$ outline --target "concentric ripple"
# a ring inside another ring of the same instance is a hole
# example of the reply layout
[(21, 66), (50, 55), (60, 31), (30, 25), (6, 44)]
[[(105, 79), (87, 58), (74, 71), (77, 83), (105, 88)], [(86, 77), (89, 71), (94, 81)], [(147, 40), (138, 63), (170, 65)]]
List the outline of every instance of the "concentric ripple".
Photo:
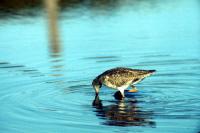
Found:
[[(80, 133), (130, 133), (134, 132), (151, 133), (198, 133), (200, 130), (200, 92), (199, 90), (200, 82), (199, 20), (199, 0), (193, 0), (171, 1), (129, 0), (104, 1), (98, 0), (94, 1), (89, 0), (82, 2), (62, 3), (59, 20), (60, 42), (55, 46), (48, 43), (51, 42), (46, 34), (47, 28), (43, 10), (41, 5), (37, 8), (27, 7), (25, 10), (26, 16), (20, 16), (24, 10), (15, 8), (0, 13), (0, 103), (1, 107), (0, 116), (0, 133), (61, 133), (65, 132)], [(135, 86), (140, 91), (136, 93), (125, 92), (126, 98), (123, 100), (118, 100), (114, 98), (115, 91), (104, 86), (101, 88), (99, 96), (95, 96), (91, 83), (96, 76), (106, 70), (115, 67), (127, 67), (139, 69), (155, 69), (156, 73)], [(39, 12), (32, 19), (31, 12), (35, 11)], [(15, 12), (8, 14), (14, 10)]]

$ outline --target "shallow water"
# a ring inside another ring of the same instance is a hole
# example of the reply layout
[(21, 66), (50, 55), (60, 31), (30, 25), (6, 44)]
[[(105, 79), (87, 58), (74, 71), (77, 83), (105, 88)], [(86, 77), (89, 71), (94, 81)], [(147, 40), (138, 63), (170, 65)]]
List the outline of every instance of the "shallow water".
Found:
[[(199, 23), (200, 13), (200, 4), (198, 0), (152, 1), (145, 0), (139, 1), (122, 1), (118, 0), (115, 4), (112, 2), (100, 6), (94, 7), (86, 2), (82, 5), (74, 6), (62, 10), (59, 21), (60, 41), (58, 46), (53, 48), (48, 39), (48, 30), (47, 21), (43, 10), (35, 16), (20, 14), (10, 14), (6, 17), (2, 17), (0, 21), (0, 100), (1, 107), (0, 120), (0, 130), (2, 133), (45, 132), (82, 132), (113, 132), (118, 133), (143, 132), (196, 133), (200, 131), (200, 93), (199, 89), (200, 83), (200, 36), (200, 27)], [(139, 92), (134, 94), (126, 93), (126, 99), (122, 101), (117, 100), (113, 97), (114, 91), (105, 87), (102, 88), (99, 97), (95, 97), (91, 82), (97, 75), (106, 70), (117, 66), (121, 66), (142, 69), (157, 69), (155, 74), (136, 85)]]

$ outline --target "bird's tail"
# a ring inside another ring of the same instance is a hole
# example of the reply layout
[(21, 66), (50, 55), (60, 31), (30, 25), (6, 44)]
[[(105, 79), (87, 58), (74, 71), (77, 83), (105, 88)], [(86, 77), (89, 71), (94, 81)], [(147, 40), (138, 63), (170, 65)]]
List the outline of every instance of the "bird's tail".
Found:
[(148, 70), (149, 73), (152, 74), (156, 72), (156, 70)]
[(144, 78), (149, 76), (156, 72), (156, 70), (145, 70), (143, 74), (141, 76)]

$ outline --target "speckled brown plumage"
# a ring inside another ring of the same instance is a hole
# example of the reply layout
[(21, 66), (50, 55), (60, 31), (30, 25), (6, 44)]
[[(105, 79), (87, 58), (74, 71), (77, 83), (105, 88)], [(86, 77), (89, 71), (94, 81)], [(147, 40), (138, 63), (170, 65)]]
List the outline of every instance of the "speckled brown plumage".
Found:
[[(108, 86), (108, 87), (120, 90), (120, 92), (122, 92), (123, 94), (124, 89), (129, 88), (127, 87), (131, 85), (139, 82), (145, 78), (146, 77), (150, 75), (156, 71), (154, 70), (141, 70), (128, 68), (118, 67), (119, 68), (114, 68), (106, 71), (101, 74), (98, 76), (93, 80), (93, 85), (95, 89), (95, 86), (99, 85), (99, 89), (100, 88), (102, 84)], [(94, 90), (96, 90), (97, 93), (97, 89)]]

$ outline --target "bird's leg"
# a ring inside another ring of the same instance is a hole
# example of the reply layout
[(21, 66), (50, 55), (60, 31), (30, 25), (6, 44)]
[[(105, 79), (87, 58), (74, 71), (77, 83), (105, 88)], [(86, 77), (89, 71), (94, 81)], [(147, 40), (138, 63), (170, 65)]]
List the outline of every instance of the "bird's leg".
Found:
[(123, 98), (125, 97), (124, 92), (125, 88), (121, 87), (118, 88), (118, 89), (120, 92)]
[(120, 91), (122, 95), (123, 99), (125, 97), (124, 92), (124, 90), (123, 90), (121, 91)]
[(138, 92), (138, 91), (134, 85), (130, 85), (130, 86), (132, 89), (127, 92)]

